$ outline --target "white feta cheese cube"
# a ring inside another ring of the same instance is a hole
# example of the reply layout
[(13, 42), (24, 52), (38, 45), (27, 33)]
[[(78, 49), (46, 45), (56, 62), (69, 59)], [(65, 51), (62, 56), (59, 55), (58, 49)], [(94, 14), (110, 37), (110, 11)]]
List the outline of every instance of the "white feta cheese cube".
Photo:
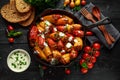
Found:
[(72, 44), (71, 43), (67, 43), (66, 46), (66, 48), (71, 48), (72, 46)]
[(59, 32), (59, 35), (60, 37), (64, 37), (65, 35), (63, 32)]

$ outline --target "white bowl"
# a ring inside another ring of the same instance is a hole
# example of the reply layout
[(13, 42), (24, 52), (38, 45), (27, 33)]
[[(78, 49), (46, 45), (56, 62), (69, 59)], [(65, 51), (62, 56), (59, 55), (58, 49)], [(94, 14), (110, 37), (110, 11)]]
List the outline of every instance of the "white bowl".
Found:
[(16, 49), (12, 51), (11, 51), (7, 58), (7, 64), (10, 70), (14, 71), (15, 72), (22, 72), (26, 70), (30, 65), (31, 60), (30, 56), (28, 52), (22, 49)]

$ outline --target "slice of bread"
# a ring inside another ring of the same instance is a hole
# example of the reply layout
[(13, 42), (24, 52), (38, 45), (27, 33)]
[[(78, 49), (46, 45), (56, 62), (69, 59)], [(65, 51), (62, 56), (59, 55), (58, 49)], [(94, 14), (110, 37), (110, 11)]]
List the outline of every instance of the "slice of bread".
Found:
[(29, 26), (33, 21), (35, 17), (35, 11), (36, 10), (32, 9), (32, 13), (30, 17), (25, 21), (19, 22), (19, 24), (25, 27)]
[(15, 5), (16, 4), (10, 5), (11, 4), (8, 4), (4, 5), (1, 9), (1, 14), (3, 18), (9, 22), (14, 23), (16, 23), (27, 20), (30, 16), (32, 12), (31, 9), (29, 12), (25, 13), (19, 13), (16, 8)]
[(17, 4), (15, 4), (18, 11), (18, 12), (23, 13), (27, 12), (31, 9), (31, 5), (27, 3), (23, 0), (15, 0), (15, 3)]

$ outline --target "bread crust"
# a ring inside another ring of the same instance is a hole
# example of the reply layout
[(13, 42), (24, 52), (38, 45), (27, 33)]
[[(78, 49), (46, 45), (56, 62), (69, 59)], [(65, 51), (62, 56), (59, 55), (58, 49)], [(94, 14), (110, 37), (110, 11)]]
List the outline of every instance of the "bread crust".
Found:
[(29, 12), (23, 13), (19, 13), (16, 8), (15, 5), (5, 4), (7, 5), (4, 5), (1, 9), (1, 14), (3, 18), (9, 22), (14, 23), (16, 23), (27, 20), (30, 16), (32, 12), (31, 9)]
[(31, 9), (31, 5), (27, 3), (23, 0), (15, 0), (15, 3), (17, 4), (15, 4), (18, 11), (18, 12), (23, 13), (27, 12)]
[(35, 9), (32, 9), (32, 13), (30, 17), (25, 21), (19, 22), (19, 24), (25, 27), (29, 26), (33, 21), (35, 17)]

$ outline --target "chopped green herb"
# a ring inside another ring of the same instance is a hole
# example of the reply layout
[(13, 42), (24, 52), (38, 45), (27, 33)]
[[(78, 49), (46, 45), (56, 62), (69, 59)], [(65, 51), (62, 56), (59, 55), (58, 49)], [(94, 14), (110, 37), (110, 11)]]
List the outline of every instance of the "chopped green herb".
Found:
[(18, 61), (18, 57), (16, 57), (16, 61)]
[(24, 62), (24, 65), (28, 64), (26, 63), (28, 62)]
[(22, 60), (25, 61), (25, 59)]
[(21, 61), (19, 61), (20, 65), (25, 64)]
[(14, 52), (14, 55), (18, 54), (16, 53), (18, 52)]
[(19, 56), (18, 52), (16, 55)]
[(19, 67), (19, 69), (22, 69), (22, 67)]
[(16, 68), (16, 64), (12, 63), (11, 65), (15, 68)]
[(13, 59), (13, 57), (10, 57), (10, 59)]
[(26, 56), (26, 54), (23, 55)]
[(20, 65), (18, 62), (17, 65)]
[(22, 56), (21, 53), (20, 56)]

